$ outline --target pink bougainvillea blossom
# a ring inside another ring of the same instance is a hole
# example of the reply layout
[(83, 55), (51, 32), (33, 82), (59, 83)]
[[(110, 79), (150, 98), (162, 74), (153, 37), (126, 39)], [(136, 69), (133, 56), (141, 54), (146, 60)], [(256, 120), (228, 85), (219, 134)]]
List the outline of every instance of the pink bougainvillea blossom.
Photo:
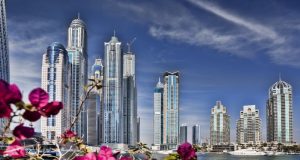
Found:
[(177, 152), (180, 156), (182, 160), (192, 160), (197, 159), (196, 151), (195, 150), (190, 143), (184, 143), (182, 144), (178, 147)]
[(13, 135), (19, 139), (21, 140), (25, 140), (24, 139), (32, 137), (34, 134), (34, 130), (33, 128), (24, 126), (24, 124), (22, 123), (16, 127), (15, 128), (13, 131)]
[(46, 106), (48, 103), (49, 99), (49, 95), (46, 91), (41, 88), (37, 88), (33, 90), (32, 90), (29, 95), (29, 99), (32, 105), (39, 109), (42, 107)]
[(3, 154), (11, 157), (15, 159), (18, 158), (20, 158), (25, 157), (26, 153), (24, 148), (18, 140), (16, 140), (11, 144), (9, 145), (3, 153)]
[(76, 136), (77, 136), (77, 134), (70, 130), (68, 130), (64, 132), (61, 137), (64, 138), (72, 138)]
[(63, 107), (63, 106), (62, 102), (54, 101), (47, 104), (47, 105), (41, 108), (40, 107), (40, 112), (43, 116), (48, 117), (50, 117), (52, 115), (57, 115), (59, 112)]
[(40, 119), (41, 118), (41, 114), (37, 111), (32, 111), (26, 110), (23, 114), (22, 116), (23, 118), (32, 122), (34, 122)]

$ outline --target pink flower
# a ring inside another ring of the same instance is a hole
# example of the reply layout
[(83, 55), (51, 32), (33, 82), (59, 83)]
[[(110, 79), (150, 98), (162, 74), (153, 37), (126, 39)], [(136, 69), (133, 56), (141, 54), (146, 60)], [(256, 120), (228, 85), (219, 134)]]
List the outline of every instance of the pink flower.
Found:
[(22, 95), (19, 89), (15, 84), (9, 85), (6, 81), (2, 80), (0, 80), (0, 118), (9, 118), (12, 111), (11, 107), (10, 109), (10, 104), (12, 103), (14, 104), (18, 102), (22, 101)]
[(16, 127), (15, 128), (13, 131), (13, 135), (19, 139), (21, 140), (25, 140), (24, 139), (32, 137), (34, 134), (34, 129), (29, 127), (25, 127), (24, 128), (23, 123), (22, 123)]
[(10, 93), (6, 94), (5, 99), (8, 104), (12, 103), (14, 104), (18, 102), (22, 101), (22, 95), (19, 89), (15, 84), (11, 84), (9, 87), (9, 92)]
[(13, 143), (8, 146), (4, 152), (4, 155), (7, 155), (15, 159), (18, 158), (20, 158), (25, 157), (26, 153), (24, 148), (18, 140), (15, 140)]
[(182, 144), (178, 147), (177, 152), (180, 156), (182, 160), (192, 160), (197, 158), (196, 152), (190, 143), (184, 143)]
[(97, 160), (96, 154), (93, 152), (91, 153), (89, 153), (83, 156), (78, 156), (73, 159), (74, 160)]
[(77, 134), (70, 130), (68, 130), (64, 132), (61, 137), (66, 139), (67, 138), (72, 138), (76, 136), (77, 136)]
[(23, 118), (32, 122), (34, 122), (40, 119), (41, 115), (38, 111), (32, 111), (26, 110), (23, 114), (22, 116)]
[(9, 118), (11, 115), (12, 110), (8, 104), (2, 99), (0, 97), (0, 118)]
[(100, 151), (97, 157), (98, 157), (99, 160), (115, 160), (115, 157), (113, 156), (112, 149), (107, 146), (101, 146)]
[(33, 90), (32, 90), (29, 95), (29, 99), (32, 105), (39, 109), (42, 107), (46, 106), (48, 104), (49, 96), (47, 92), (41, 88), (37, 88)]
[[(29, 99), (31, 103), (38, 111), (38, 113), (37, 112), (25, 112), (25, 118), (31, 121), (35, 121), (39, 118), (38, 114), (39, 113), (44, 116), (46, 117), (50, 117), (52, 115), (57, 115), (62, 108), (63, 108), (63, 104), (61, 102), (55, 101), (48, 103), (49, 97), (48, 93), (44, 90), (40, 88), (35, 88), (37, 89), (32, 90), (30, 94), (29, 95)], [(31, 118), (31, 115), (35, 116)]]
[(8, 92), (9, 94), (9, 84), (5, 81), (1, 79), (0, 80), (0, 96), (1, 98), (5, 97)]
[(50, 115), (55, 115), (59, 113), (59, 112), (63, 107), (63, 106), (62, 102), (54, 101), (50, 103), (49, 103), (45, 106), (41, 108), (40, 107), (40, 112), (43, 116), (48, 117), (52, 116)]

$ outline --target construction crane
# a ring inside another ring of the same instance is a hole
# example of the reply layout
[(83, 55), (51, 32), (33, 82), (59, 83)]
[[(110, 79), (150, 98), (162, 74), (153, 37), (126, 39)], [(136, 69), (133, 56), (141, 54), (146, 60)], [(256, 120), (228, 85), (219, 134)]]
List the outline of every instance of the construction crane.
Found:
[(135, 36), (131, 41), (127, 43), (128, 49), (128, 53), (131, 53), (131, 45), (135, 42), (136, 38)]

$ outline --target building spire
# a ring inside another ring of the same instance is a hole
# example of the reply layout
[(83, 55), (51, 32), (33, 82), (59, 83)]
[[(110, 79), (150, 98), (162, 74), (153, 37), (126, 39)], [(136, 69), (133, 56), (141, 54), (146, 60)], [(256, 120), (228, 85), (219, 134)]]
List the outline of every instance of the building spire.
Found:
[(281, 73), (279, 71), (279, 81), (281, 81)]
[(78, 11), (78, 15), (76, 16), (78, 16), (77, 19), (80, 19), (80, 13)]
[(128, 51), (126, 52), (131, 53), (131, 45), (135, 42), (136, 38), (135, 36), (131, 41), (127, 43), (128, 49)]
[(113, 32), (115, 38), (116, 34), (116, 30), (114, 28), (114, 34)]

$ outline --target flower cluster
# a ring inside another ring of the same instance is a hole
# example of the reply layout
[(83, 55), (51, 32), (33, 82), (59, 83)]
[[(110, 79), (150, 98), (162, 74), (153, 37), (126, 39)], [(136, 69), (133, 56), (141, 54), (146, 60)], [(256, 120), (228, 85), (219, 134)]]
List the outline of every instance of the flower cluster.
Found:
[(191, 144), (186, 142), (186, 143), (181, 144), (178, 148), (177, 151), (178, 152), (174, 154), (170, 154), (164, 159), (167, 160), (175, 160), (179, 159), (184, 160), (195, 160), (197, 159), (196, 150)]
[[(57, 101), (49, 102), (49, 96), (47, 92), (40, 88), (36, 88), (30, 92), (29, 97), (30, 104), (25, 104), (22, 99), (22, 95), (17, 85), (13, 84), (10, 84), (3, 80), (0, 80), (0, 118), (7, 118), (8, 122), (4, 129), (3, 134), (2, 141), (9, 138), (5, 137), (6, 131), (10, 128), (10, 124), (13, 120), (13, 118), (17, 116), (21, 116), (25, 119), (31, 122), (37, 121), (41, 116), (48, 117), (58, 114), (63, 107), (62, 103)], [(10, 145), (6, 149), (2, 154), (6, 156), (10, 156), (12, 158), (20, 158), (25, 156), (26, 154), (25, 150), (20, 141), (25, 139), (30, 138), (34, 135), (34, 129), (30, 127), (26, 127), (23, 123), (19, 122), (19, 125), (14, 128), (13, 133), (14, 136), (13, 141), (6, 141), (6, 143)], [(16, 108), (14, 110), (13, 104)]]

